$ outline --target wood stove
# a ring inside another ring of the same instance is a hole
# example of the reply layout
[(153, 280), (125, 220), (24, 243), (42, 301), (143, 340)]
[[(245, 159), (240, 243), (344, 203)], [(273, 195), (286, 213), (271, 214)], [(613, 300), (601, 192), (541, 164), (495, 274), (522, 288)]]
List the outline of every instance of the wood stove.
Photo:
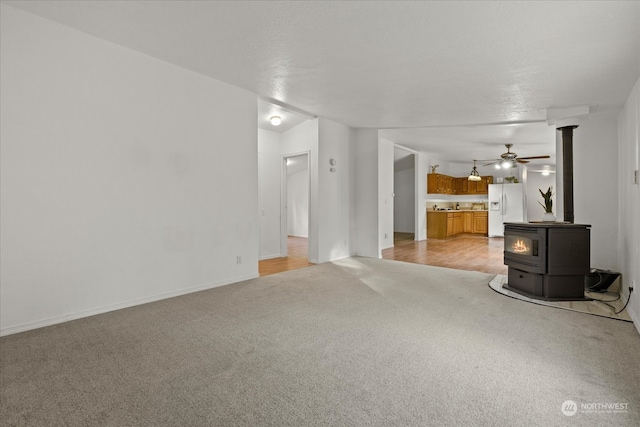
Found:
[(504, 263), (509, 266), (508, 273), (508, 282), (505, 288), (532, 298), (546, 300), (584, 300), (584, 290), (585, 276), (589, 273), (590, 263), (590, 225), (585, 225), (562, 222), (538, 223), (505, 223), (504, 240)]

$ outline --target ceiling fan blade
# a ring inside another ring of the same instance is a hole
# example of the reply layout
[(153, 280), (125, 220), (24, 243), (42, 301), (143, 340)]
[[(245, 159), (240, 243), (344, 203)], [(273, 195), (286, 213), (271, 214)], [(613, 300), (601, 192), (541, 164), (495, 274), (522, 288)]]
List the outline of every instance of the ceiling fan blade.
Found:
[[(493, 165), (500, 162), (501, 161), (503, 160), (500, 159), (498, 160), (490, 161), (490, 163), (484, 164), (481, 166), (488, 166)], [(488, 161), (490, 160), (486, 160), (484, 161)]]
[(547, 159), (551, 157), (547, 155), (544, 156), (537, 156), (521, 157), (517, 158), (521, 160), (534, 159)]
[(517, 161), (515, 162), (523, 164), (529, 163), (529, 160), (524, 160), (520, 158), (519, 158), (515, 160)]

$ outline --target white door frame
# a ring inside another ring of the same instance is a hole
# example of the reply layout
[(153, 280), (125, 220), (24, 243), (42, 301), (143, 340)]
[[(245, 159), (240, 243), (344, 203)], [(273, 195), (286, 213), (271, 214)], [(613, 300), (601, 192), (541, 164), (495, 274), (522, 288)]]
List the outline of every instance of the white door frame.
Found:
[[(311, 151), (302, 151), (304, 152), (291, 153), (282, 155), (281, 185), (280, 234), (280, 248), (281, 256), (284, 257), (288, 256), (288, 222), (287, 189), (287, 158), (296, 157), (306, 155), (307, 161), (307, 170), (309, 187), (308, 190), (308, 229), (310, 232), (311, 226), (311, 211), (310, 207), (311, 199), (311, 188), (310, 161)], [(307, 252), (307, 258), (310, 256)]]
[[(406, 151), (410, 153), (414, 156), (414, 231), (414, 240), (418, 240), (419, 220), (420, 216), (419, 215), (420, 206), (419, 191), (418, 180), (420, 179), (419, 174), (418, 166), (419, 160), (418, 152), (416, 151), (398, 144), (394, 144), (394, 149), (397, 148)], [(395, 208), (393, 214), (395, 217)], [(395, 165), (394, 167), (394, 175), (395, 173)], [(395, 207), (395, 201), (394, 204)]]

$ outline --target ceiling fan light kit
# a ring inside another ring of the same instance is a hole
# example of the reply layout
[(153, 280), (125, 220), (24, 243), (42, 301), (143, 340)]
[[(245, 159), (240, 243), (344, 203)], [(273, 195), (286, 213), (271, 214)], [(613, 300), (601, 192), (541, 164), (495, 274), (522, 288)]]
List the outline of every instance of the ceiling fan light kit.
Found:
[(518, 163), (524, 164), (529, 163), (530, 160), (535, 159), (546, 159), (551, 157), (547, 155), (541, 156), (518, 157), (516, 153), (510, 151), (511, 147), (513, 147), (513, 144), (505, 144), (508, 152), (501, 154), (500, 159), (491, 160), (490, 163), (485, 164), (484, 166), (495, 165), (496, 170), (501, 168), (506, 169), (517, 167)]

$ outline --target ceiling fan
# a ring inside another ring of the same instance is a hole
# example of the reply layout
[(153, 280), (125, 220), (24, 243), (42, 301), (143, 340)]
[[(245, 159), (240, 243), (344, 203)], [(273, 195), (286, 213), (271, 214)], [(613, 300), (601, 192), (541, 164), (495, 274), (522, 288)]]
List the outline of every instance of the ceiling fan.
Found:
[(489, 160), (483, 160), (489, 162), (489, 163), (483, 165), (485, 166), (497, 164), (504, 168), (515, 167), (516, 163), (520, 163), (525, 164), (534, 159), (546, 159), (551, 157), (547, 155), (541, 156), (518, 157), (516, 153), (509, 151), (514, 144), (505, 144), (507, 152), (500, 155), (501, 159)]

